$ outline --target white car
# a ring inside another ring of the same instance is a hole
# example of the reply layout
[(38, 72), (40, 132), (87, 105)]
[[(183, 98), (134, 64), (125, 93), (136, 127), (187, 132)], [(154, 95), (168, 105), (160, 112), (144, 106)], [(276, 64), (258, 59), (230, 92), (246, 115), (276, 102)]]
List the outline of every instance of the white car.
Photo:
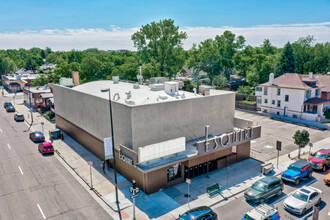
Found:
[(293, 213), (300, 215), (305, 214), (307, 210), (308, 210), (317, 204), (320, 204), (321, 202), (322, 191), (316, 188), (308, 186), (304, 186), (290, 194), (288, 198), (284, 200), (283, 205), (285, 209)]

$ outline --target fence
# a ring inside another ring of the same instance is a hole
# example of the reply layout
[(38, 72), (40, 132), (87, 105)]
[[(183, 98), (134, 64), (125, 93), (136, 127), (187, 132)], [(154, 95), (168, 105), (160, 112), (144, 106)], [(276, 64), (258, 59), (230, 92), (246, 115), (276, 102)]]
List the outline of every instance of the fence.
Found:
[(235, 108), (238, 109), (243, 109), (251, 111), (257, 111), (257, 106), (256, 104), (244, 103), (245, 102), (236, 101), (235, 104)]
[(256, 96), (252, 95), (240, 94), (236, 93), (236, 97), (235, 100), (238, 101), (243, 101), (247, 99), (249, 97), (251, 101), (257, 102), (256, 101)]

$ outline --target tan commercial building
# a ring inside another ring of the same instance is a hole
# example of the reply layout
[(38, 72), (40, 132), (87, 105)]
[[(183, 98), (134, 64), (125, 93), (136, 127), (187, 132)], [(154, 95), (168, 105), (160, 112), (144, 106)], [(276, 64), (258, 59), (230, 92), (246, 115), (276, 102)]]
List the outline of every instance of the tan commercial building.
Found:
[(149, 86), (113, 81), (96, 81), (69, 88), (57, 85), (53, 85), (55, 103), (56, 125), (67, 133), (96, 155), (102, 160), (106, 159), (104, 143), (104, 138), (111, 137), (109, 94), (100, 91), (109, 87), (111, 91), (112, 109), (117, 168), (122, 175), (131, 180), (136, 180), (138, 186), (145, 192), (149, 194), (184, 181), (187, 178), (191, 178), (211, 171), (250, 157), (250, 140), (260, 137), (261, 126), (253, 126), (253, 122), (234, 117), (235, 99), (235, 93), (226, 91), (212, 90), (205, 96), (194, 93), (179, 91), (177, 82), (168, 82)]

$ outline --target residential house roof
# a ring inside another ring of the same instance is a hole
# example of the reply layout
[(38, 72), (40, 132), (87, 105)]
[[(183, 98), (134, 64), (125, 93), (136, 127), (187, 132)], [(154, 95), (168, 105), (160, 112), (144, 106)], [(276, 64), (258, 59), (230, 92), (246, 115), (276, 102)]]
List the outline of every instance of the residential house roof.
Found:
[(321, 74), (315, 74), (315, 78), (324, 86), (322, 89), (323, 90), (321, 91), (330, 92), (330, 74), (323, 75)]
[[(309, 78), (309, 75), (305, 75), (294, 73), (286, 73), (274, 79), (273, 84), (271, 85), (267, 82), (260, 85), (265, 86), (272, 86), (285, 88), (304, 89), (310, 89), (312, 88), (323, 87), (316, 77), (314, 76), (311, 77), (313, 78)], [(310, 86), (312, 85), (308, 84), (310, 82), (316, 82), (315, 86)]]

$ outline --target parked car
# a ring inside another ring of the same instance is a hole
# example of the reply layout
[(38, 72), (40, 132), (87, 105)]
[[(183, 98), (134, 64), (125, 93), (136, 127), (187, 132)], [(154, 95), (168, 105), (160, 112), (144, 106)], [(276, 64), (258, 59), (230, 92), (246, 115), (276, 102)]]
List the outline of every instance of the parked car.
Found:
[(280, 218), (277, 208), (274, 207), (265, 203), (259, 205), (253, 209), (247, 212), (241, 220), (279, 220)]
[(325, 184), (330, 185), (330, 171), (324, 178), (324, 180)]
[(283, 204), (284, 208), (290, 212), (300, 215), (302, 215), (306, 213), (306, 211), (313, 207), (313, 206), (321, 203), (322, 199), (321, 200), (322, 192), (322, 191), (316, 188), (309, 186), (305, 186), (293, 192), (289, 197), (284, 200)]
[(176, 220), (207, 220), (218, 220), (217, 215), (210, 207), (206, 206), (202, 206), (195, 208), (188, 211), (181, 215), (178, 216), (180, 217)]
[(41, 133), (43, 132), (36, 131), (31, 133), (30, 132), (30, 136), (29, 134), (31, 140), (35, 142), (44, 142), (45, 140), (45, 138), (43, 134)]
[(280, 196), (283, 190), (284, 186), (284, 185), (281, 179), (277, 177), (265, 177), (254, 183), (251, 187), (246, 190), (244, 194), (246, 201), (250, 202), (249, 201), (257, 203), (264, 203), (266, 199), (270, 198), (274, 196)]
[(49, 142), (45, 142), (40, 144), (39, 143), (38, 148), (39, 152), (43, 154), (43, 155), (46, 154), (54, 154), (54, 150), (53, 145)]
[(12, 106), (12, 103), (10, 102), (5, 102), (4, 104), (4, 108), (7, 108), (8, 106)]
[(21, 113), (15, 113), (14, 118), (15, 121), (24, 121), (24, 115)]
[(312, 163), (312, 168), (314, 169), (321, 170), (324, 172), (326, 171), (327, 167), (330, 167), (330, 149), (322, 149), (313, 154), (308, 160)]
[(312, 178), (312, 170), (311, 163), (308, 161), (301, 160), (291, 164), (288, 168), (282, 175), (282, 180), (285, 181), (292, 182), (298, 185), (300, 181), (301, 180), (306, 177), (311, 178)]
[(14, 106), (7, 106), (6, 109), (7, 112), (15, 112), (15, 110)]

